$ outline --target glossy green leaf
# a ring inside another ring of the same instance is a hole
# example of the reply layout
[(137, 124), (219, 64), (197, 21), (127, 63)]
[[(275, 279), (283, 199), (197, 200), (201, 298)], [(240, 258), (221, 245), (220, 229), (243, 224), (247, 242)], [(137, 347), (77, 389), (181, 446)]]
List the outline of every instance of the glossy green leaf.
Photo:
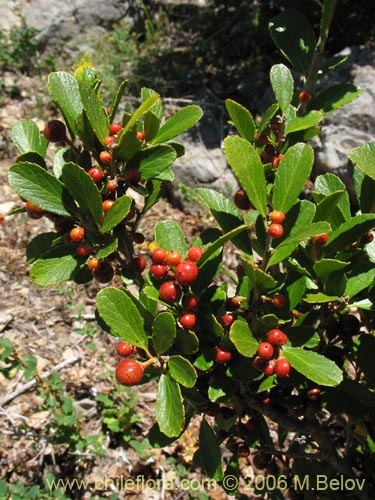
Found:
[(331, 219), (334, 225), (339, 225), (351, 217), (351, 213), (349, 196), (345, 185), (338, 176), (330, 173), (326, 173), (317, 177), (314, 184), (314, 191), (313, 195), (317, 202), (320, 202), (322, 198), (317, 197), (316, 193), (320, 193), (324, 195), (329, 195), (340, 191), (344, 191), (344, 193), (340, 198), (337, 204), (337, 210), (331, 215)]
[(363, 260), (353, 267), (346, 283), (345, 295), (347, 295), (350, 299), (362, 291), (373, 285), (375, 278), (375, 269), (374, 265), (370, 262)]
[(177, 157), (175, 150), (171, 146), (165, 145), (157, 145), (155, 146), (143, 149), (139, 154), (140, 155), (139, 170), (142, 176), (142, 178), (147, 180), (157, 178), (165, 170), (173, 164)]
[(317, 205), (316, 212), (314, 219), (315, 222), (322, 221), (326, 220), (334, 225), (335, 215), (337, 211), (337, 207), (340, 201), (347, 192), (342, 190), (343, 191), (337, 191), (324, 196), (321, 199)]
[(176, 137), (189, 129), (195, 125), (202, 117), (203, 113), (200, 107), (196, 105), (190, 105), (183, 108), (178, 111), (163, 124), (160, 128), (157, 134), (154, 138), (152, 142), (157, 143), (165, 142)]
[(69, 73), (61, 71), (51, 73), (48, 78), (48, 90), (53, 101), (58, 105), (62, 112), (69, 129), (74, 138), (77, 133), (76, 124), (79, 116), (83, 110), (83, 106), (79, 90), (78, 83), (75, 77)]
[(123, 129), (118, 135), (118, 140), (121, 145), (121, 139), (124, 134), (128, 131), (132, 129), (132, 128), (146, 113), (152, 109), (159, 100), (160, 96), (156, 93), (155, 93), (149, 97), (144, 101), (140, 105), (131, 116), (129, 120), (126, 124)]
[(108, 287), (102, 290), (97, 294), (96, 303), (99, 314), (104, 321), (110, 328), (112, 334), (117, 336), (142, 349), (148, 349), (148, 341), (147, 336), (144, 330), (144, 320), (133, 300), (120, 289)]
[(308, 129), (315, 126), (321, 121), (323, 117), (322, 113), (313, 110), (309, 112), (303, 116), (297, 116), (292, 118), (286, 122), (285, 133), (287, 135), (291, 133), (299, 131)]
[(62, 169), (65, 164), (70, 161), (71, 161), (71, 157), (70, 152), (71, 152), (71, 148), (58, 148), (55, 152), (53, 159), (53, 165), (52, 163), (53, 173), (56, 178), (60, 179), (62, 175)]
[(19, 195), (39, 207), (49, 212), (64, 216), (70, 216), (76, 213), (77, 208), (73, 199), (61, 182), (43, 168), (36, 164), (24, 162), (15, 164), (10, 167), (8, 175), (10, 185)]
[(103, 234), (110, 231), (124, 220), (124, 219), (128, 214), (132, 204), (132, 196), (124, 195), (117, 199), (105, 216), (101, 227), (101, 231)]
[(79, 83), (79, 89), (82, 103), (92, 129), (100, 143), (104, 145), (104, 140), (109, 134), (109, 126), (108, 117), (101, 101), (98, 95), (92, 87), (83, 81)]
[(142, 147), (142, 143), (136, 136), (134, 132), (131, 130), (123, 134), (119, 134), (118, 141), (118, 146), (116, 150), (116, 157), (120, 159), (127, 160), (131, 159), (140, 151)]
[(328, 240), (324, 248), (324, 253), (332, 253), (343, 249), (347, 246), (359, 240), (363, 234), (365, 234), (375, 226), (375, 215), (371, 214), (361, 214), (353, 217), (344, 223), (339, 227), (330, 233)]
[[(152, 108), (152, 112), (156, 115), (159, 120), (161, 120), (163, 116), (163, 109), (164, 111), (163, 103), (161, 99), (160, 99), (156, 101), (156, 103)], [(148, 99), (153, 96), (158, 95), (154, 90), (150, 88), (142, 87), (141, 92), (142, 103), (143, 101), (144, 103)]]
[(147, 142), (149, 142), (153, 140), (153, 139), (156, 135), (160, 127), (160, 120), (156, 114), (152, 111), (150, 111), (145, 114), (144, 119), (144, 129), (143, 129), (146, 139)]
[(304, 186), (310, 175), (314, 160), (314, 154), (311, 146), (301, 143), (297, 143), (288, 150), (279, 165), (276, 172), (273, 190), (272, 203), (273, 209), (282, 211), (285, 215), (296, 202)]
[(122, 97), (124, 93), (129, 80), (123, 80), (120, 84), (117, 90), (113, 101), (110, 110), (109, 118), (109, 122), (112, 123), (115, 118), (118, 107)]
[(327, 295), (323, 293), (319, 292), (320, 293), (307, 294), (304, 299), (305, 302), (312, 304), (319, 304), (337, 301), (341, 301), (341, 298), (337, 296), (331, 295)]
[(158, 356), (164, 354), (167, 350), (171, 348), (176, 337), (176, 321), (174, 317), (171, 313), (167, 312), (161, 312), (155, 316), (152, 326), (152, 341), (155, 351)]
[(168, 366), (171, 377), (184, 387), (191, 388), (195, 385), (197, 378), (196, 370), (190, 362), (185, 358), (179, 355), (173, 355), (168, 360)]
[(355, 164), (357, 165), (359, 169), (363, 171), (367, 176), (374, 180), (375, 180), (375, 142), (370, 142), (362, 145), (353, 149), (348, 155), (349, 159)]
[(362, 213), (375, 213), (375, 180), (366, 175), (364, 172), (355, 165), (353, 173), (354, 188), (359, 206)]
[(254, 337), (252, 332), (247, 322), (241, 319), (237, 319), (231, 326), (230, 331), (230, 338), (239, 353), (246, 357), (251, 357), (255, 354), (257, 350), (259, 345), (259, 341)]
[(179, 385), (175, 380), (171, 378), (169, 374), (161, 374), (159, 381), (156, 402), (156, 419), (159, 425), (160, 431), (168, 437), (177, 437), (181, 432), (184, 426), (185, 414), (181, 392)]
[[(228, 241), (232, 241), (237, 235), (246, 230), (250, 230), (250, 226), (246, 224), (239, 226), (231, 231), (219, 237), (211, 244), (205, 249), (204, 253), (198, 261), (198, 265), (201, 266), (207, 261), (208, 261), (211, 256)], [(248, 253), (251, 249), (249, 246)]]
[(39, 154), (44, 159), (47, 150), (48, 142), (41, 134), (36, 124), (32, 120), (28, 120), (24, 119), (19, 121), (12, 127), (11, 132), (12, 139), (14, 143), (18, 150), (22, 153), (34, 152)]
[(237, 136), (229, 136), (224, 141), (224, 153), (233, 171), (242, 187), (245, 191), (251, 203), (264, 218), (267, 212), (267, 191), (266, 182), (263, 165), (257, 152), (254, 146), (244, 139)]
[(162, 221), (156, 224), (154, 231), (155, 233), (155, 239), (159, 247), (161, 247), (168, 251), (174, 250), (180, 252), (183, 258), (187, 251), (187, 247), (183, 231), (178, 224), (174, 221), (170, 220), (165, 220), (167, 221)]
[(62, 170), (62, 176), (65, 187), (83, 210), (90, 213), (95, 223), (99, 224), (102, 214), (102, 205), (101, 196), (95, 183), (89, 174), (81, 167), (74, 163), (70, 162), (65, 164)]
[(272, 65), (270, 72), (270, 79), (273, 91), (275, 95), (277, 101), (283, 114), (284, 114), (292, 100), (293, 96), (294, 88), (294, 81), (292, 75), (290, 71), (285, 65), (282, 64)]
[(250, 142), (253, 142), (256, 128), (254, 120), (252, 115), (249, 110), (244, 107), (238, 103), (230, 99), (226, 99), (225, 104), (226, 108), (231, 119), (239, 134), (244, 138)]
[(74, 272), (78, 270), (79, 266), (79, 259), (76, 254), (75, 247), (69, 246), (64, 246), (60, 247), (54, 248), (35, 261), (30, 270), (30, 279), (39, 286), (45, 287), (54, 285), (58, 285), (66, 281), (71, 279)]
[(275, 104), (270, 105), (266, 110), (263, 115), (260, 123), (258, 127), (258, 131), (259, 137), (261, 134), (267, 127), (270, 123), (277, 112), (279, 108), (279, 105), (275, 103)]
[(315, 97), (311, 104), (313, 108), (320, 111), (323, 115), (327, 115), (348, 104), (360, 96), (363, 91), (356, 84), (350, 83), (345, 83), (343, 84), (331, 85), (329, 88), (323, 91)]
[(266, 290), (275, 288), (277, 285), (277, 283), (273, 277), (265, 272), (259, 268), (260, 267), (249, 260), (242, 258), (241, 260), (245, 273), (249, 278), (251, 283), (257, 288)]
[(223, 467), (221, 451), (219, 445), (219, 443), (215, 434), (210, 426), (205, 419), (203, 419), (200, 427), (199, 436), (199, 453), (202, 464), (208, 476), (216, 481), (221, 481), (223, 478)]
[(103, 259), (107, 257), (117, 250), (118, 246), (118, 238), (114, 238), (109, 240), (110, 241), (100, 246), (100, 247), (97, 251), (96, 249), (95, 257), (99, 259)]
[(321, 259), (314, 264), (313, 268), (317, 276), (324, 280), (327, 280), (331, 273), (344, 269), (349, 263), (333, 259)]
[(336, 386), (343, 380), (343, 376), (342, 372), (334, 362), (324, 356), (312, 351), (308, 351), (299, 347), (283, 347), (283, 354), (290, 363), (293, 368), (310, 380), (320, 385), (327, 386)]
[(273, 18), (269, 23), (269, 28), (271, 37), (279, 49), (288, 60), (303, 74), (307, 74), (310, 67), (316, 43), (314, 31), (305, 16), (299, 11), (292, 9), (286, 9), (280, 14)]

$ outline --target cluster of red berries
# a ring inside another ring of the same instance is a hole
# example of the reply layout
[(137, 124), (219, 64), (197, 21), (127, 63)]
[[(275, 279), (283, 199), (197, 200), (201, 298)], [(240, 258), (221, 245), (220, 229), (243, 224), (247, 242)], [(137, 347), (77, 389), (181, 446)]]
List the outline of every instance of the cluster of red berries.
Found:
[(260, 343), (258, 347), (257, 354), (253, 361), (253, 365), (257, 370), (261, 371), (268, 376), (275, 374), (281, 378), (289, 376), (291, 369), (290, 363), (281, 355), (281, 348), (288, 340), (287, 335), (278, 328), (268, 331), (267, 336), (267, 340)]
[(122, 341), (116, 346), (117, 353), (126, 359), (121, 360), (117, 366), (115, 374), (117, 379), (120, 384), (127, 386), (132, 386), (137, 385), (141, 381), (143, 377), (146, 364), (148, 365), (148, 362), (142, 363), (128, 356), (137, 354), (137, 348), (126, 341)]
[(279, 238), (283, 236), (284, 230), (282, 224), (284, 222), (285, 218), (285, 214), (279, 210), (275, 210), (270, 213), (270, 219), (271, 223), (268, 227), (268, 234), (273, 238)]

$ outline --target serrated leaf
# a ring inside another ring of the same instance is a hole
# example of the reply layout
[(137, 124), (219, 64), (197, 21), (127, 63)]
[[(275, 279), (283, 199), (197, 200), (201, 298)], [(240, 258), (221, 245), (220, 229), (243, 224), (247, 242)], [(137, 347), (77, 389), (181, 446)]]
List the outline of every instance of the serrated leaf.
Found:
[(161, 247), (168, 251), (174, 250), (180, 252), (182, 256), (185, 256), (187, 249), (185, 238), (183, 231), (175, 221), (169, 220), (158, 222), (154, 229), (155, 235), (155, 239), (159, 247)]
[(229, 115), (232, 120), (234, 125), (241, 136), (250, 142), (254, 142), (255, 129), (256, 131), (255, 123), (252, 115), (249, 110), (244, 107), (238, 103), (230, 99), (225, 100), (225, 105)]
[(36, 164), (24, 162), (25, 163), (17, 163), (11, 166), (8, 173), (9, 183), (14, 190), (22, 197), (39, 207), (49, 212), (64, 216), (70, 216), (76, 214), (76, 206), (74, 201), (61, 182), (43, 168)]
[(169, 372), (172, 378), (180, 384), (185, 387), (190, 388), (194, 387), (197, 377), (196, 371), (192, 364), (185, 358), (178, 355), (174, 355), (169, 358), (168, 363)]
[(20, 153), (24, 153), (33, 152), (38, 153), (44, 159), (47, 150), (48, 142), (45, 138), (41, 136), (40, 132), (36, 124), (31, 120), (25, 120), (27, 119), (18, 121), (12, 128), (11, 133), (12, 139)]
[(104, 220), (101, 227), (101, 231), (103, 234), (110, 231), (124, 220), (124, 219), (128, 214), (132, 204), (132, 199), (129, 195), (124, 195), (116, 199), (115, 203), (111, 206), (110, 210), (106, 214)]
[(109, 126), (108, 117), (104, 108), (98, 95), (92, 87), (83, 81), (79, 81), (79, 90), (82, 103), (92, 129), (100, 143), (104, 145), (104, 140), (109, 134)]
[(67, 246), (63, 246), (61, 247), (53, 248), (35, 261), (30, 271), (30, 279), (36, 284), (43, 287), (60, 284), (72, 278), (72, 275), (79, 269), (79, 260), (76, 254), (75, 247)]
[(251, 203), (264, 218), (267, 212), (267, 191), (266, 182), (263, 165), (257, 152), (254, 146), (244, 139), (237, 136), (229, 136), (224, 141), (224, 153), (233, 171), (242, 187), (246, 193)]
[(74, 76), (66, 72), (61, 71), (51, 73), (48, 78), (48, 90), (53, 101), (58, 105), (62, 112), (69, 129), (73, 137), (77, 134), (76, 124), (79, 116), (83, 110), (83, 106), (78, 86), (78, 82)]
[(65, 164), (62, 170), (62, 176), (65, 186), (72, 196), (83, 210), (90, 213), (95, 223), (99, 224), (102, 214), (102, 205), (101, 196), (95, 183), (89, 174), (81, 167), (74, 163), (70, 162)]
[(167, 145), (157, 145), (155, 146), (143, 149), (140, 154), (139, 169), (143, 179), (149, 180), (158, 178), (160, 174), (173, 164), (177, 157), (175, 150), (171, 147)]
[(176, 337), (176, 321), (174, 317), (171, 313), (167, 312), (161, 312), (155, 316), (152, 326), (152, 341), (155, 351), (158, 356), (163, 354), (171, 348)]
[(180, 388), (176, 381), (171, 378), (169, 374), (161, 374), (159, 381), (156, 402), (156, 419), (159, 425), (160, 431), (168, 437), (177, 437), (181, 432), (184, 426), (185, 414), (181, 392)]
[(273, 190), (272, 201), (273, 209), (281, 211), (286, 215), (296, 202), (304, 186), (310, 175), (314, 160), (314, 154), (311, 146), (302, 143), (298, 143), (289, 148), (279, 165), (276, 172)]
[(257, 288), (262, 289), (271, 289), (276, 287), (277, 283), (273, 277), (262, 270), (258, 266), (252, 262), (243, 258), (241, 260), (244, 270), (246, 274), (249, 278), (251, 283)]
[(53, 172), (54, 176), (58, 179), (60, 179), (62, 175), (62, 169), (65, 164), (70, 161), (71, 161), (71, 153), (70, 155), (71, 149), (69, 148), (58, 148), (55, 152), (53, 159), (53, 165), (52, 163)]
[(196, 105), (191, 105), (183, 108), (178, 111), (163, 124), (154, 138), (152, 143), (158, 143), (165, 142), (176, 137), (189, 129), (195, 125), (202, 117), (203, 113), (200, 107)]
[(292, 367), (307, 378), (317, 384), (325, 386), (336, 386), (343, 380), (343, 376), (342, 372), (334, 362), (324, 356), (312, 351), (308, 351), (302, 348), (296, 347), (283, 347), (283, 356), (288, 360)]
[(342, 224), (336, 229), (330, 233), (328, 240), (324, 248), (324, 253), (330, 253), (338, 251), (359, 240), (363, 234), (365, 234), (373, 228), (375, 224), (375, 215), (371, 214), (362, 214), (351, 218)]
[(270, 72), (270, 79), (273, 91), (275, 95), (277, 101), (283, 114), (285, 114), (287, 108), (291, 102), (293, 97), (294, 87), (294, 81), (292, 75), (290, 71), (285, 65), (282, 64), (272, 65)]
[(321, 112), (312, 110), (303, 116), (297, 116), (292, 118), (286, 122), (285, 133), (287, 135), (291, 133), (312, 128), (320, 122), (324, 118)]
[(348, 155), (349, 159), (361, 170), (369, 177), (375, 181), (375, 142), (369, 142), (371, 143), (364, 144), (358, 147), (353, 149)]
[(222, 456), (217, 437), (205, 419), (203, 419), (200, 427), (199, 436), (199, 452), (203, 467), (205, 470), (208, 476), (216, 481), (221, 481), (223, 478), (223, 469)]
[(259, 345), (259, 341), (254, 337), (252, 332), (247, 322), (241, 319), (237, 319), (232, 323), (230, 330), (230, 338), (239, 353), (246, 357), (251, 357), (255, 354), (257, 350)]
[(144, 330), (144, 320), (135, 304), (133, 300), (125, 294), (122, 290), (109, 287), (102, 290), (97, 294), (96, 303), (99, 314), (104, 321), (110, 328), (112, 333), (117, 336), (142, 349), (148, 349), (148, 341), (146, 333)]
[(319, 110), (322, 114), (327, 115), (348, 104), (360, 96), (363, 91), (356, 84), (350, 83), (339, 84), (333, 85), (316, 96), (311, 104), (313, 108)]

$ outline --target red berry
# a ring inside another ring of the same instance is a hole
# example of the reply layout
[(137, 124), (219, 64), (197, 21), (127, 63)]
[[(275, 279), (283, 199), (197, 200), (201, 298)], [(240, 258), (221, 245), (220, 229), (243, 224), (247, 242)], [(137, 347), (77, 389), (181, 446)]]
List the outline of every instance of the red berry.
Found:
[(239, 457), (245, 458), (249, 457), (250, 453), (248, 446), (244, 445), (240, 445), (237, 450), (237, 453)]
[(115, 201), (111, 199), (107, 199), (102, 202), (102, 208), (104, 213), (107, 213), (111, 208), (115, 202)]
[(45, 211), (41, 208), (35, 205), (29, 201), (27, 201), (26, 204), (26, 209), (27, 211), (31, 211), (37, 213), (43, 214), (44, 212)]
[(255, 356), (255, 357), (252, 362), (253, 367), (258, 371), (263, 372), (264, 369), (267, 363), (266, 360), (265, 360), (259, 356)]
[(307, 393), (307, 397), (312, 401), (316, 401), (320, 397), (321, 391), (319, 388), (311, 388)]
[(129, 342), (123, 341), (119, 343), (116, 348), (117, 352), (120, 356), (126, 357), (133, 353), (133, 347)]
[(198, 305), (198, 299), (196, 295), (189, 293), (188, 293), (184, 295), (182, 299), (182, 306), (187, 310), (191, 310), (195, 309)]
[(168, 271), (168, 267), (166, 265), (162, 264), (152, 264), (150, 267), (150, 273), (153, 278), (158, 279), (162, 279), (166, 276)]
[(285, 219), (285, 214), (281, 211), (275, 210), (271, 212), (270, 217), (271, 222), (275, 223), (279, 223), (279, 224), (283, 223)]
[(43, 132), (46, 139), (50, 142), (64, 142), (66, 139), (66, 128), (65, 124), (58, 120), (50, 120), (45, 126)]
[(361, 239), (361, 243), (366, 244), (373, 242), (374, 236), (372, 232), (369, 232), (364, 235), (363, 235)]
[(198, 261), (201, 256), (204, 252), (204, 250), (202, 247), (196, 246), (192, 246), (188, 251), (187, 256), (189, 260), (194, 262)]
[(106, 191), (109, 192), (114, 192), (116, 191), (118, 186), (117, 187), (117, 182), (113, 180), (109, 180), (106, 185)]
[(132, 270), (133, 269), (137, 272), (138, 272), (142, 273), (145, 269), (147, 264), (145, 259), (142, 257), (134, 257), (131, 263)]
[(285, 359), (281, 358), (276, 361), (275, 367), (275, 371), (276, 375), (282, 378), (285, 377), (289, 376), (291, 369), (290, 363)]
[(281, 346), (285, 344), (287, 340), (287, 336), (281, 330), (277, 329), (273, 329), (267, 332), (267, 342), (268, 342), (274, 346)]
[(277, 293), (279, 294), (275, 294), (272, 299), (272, 303), (274, 306), (275, 307), (279, 309), (283, 308), (287, 303), (287, 300), (285, 296), (281, 294)]
[(88, 268), (93, 272), (98, 271), (101, 266), (101, 264), (100, 260), (95, 257), (93, 257), (89, 259), (87, 263)]
[(167, 254), (166, 250), (165, 250), (162, 248), (156, 248), (152, 253), (152, 259), (154, 263), (156, 263), (161, 264), (166, 262)]
[(273, 223), (268, 227), (268, 231), (269, 235), (273, 238), (280, 238), (283, 234), (283, 227), (281, 224), (275, 223)]
[(268, 342), (261, 342), (258, 347), (257, 354), (258, 354), (260, 358), (265, 359), (267, 360), (272, 358), (274, 350), (272, 344)]
[(175, 272), (176, 276), (176, 280), (183, 286), (187, 286), (194, 282), (197, 279), (199, 272), (198, 266), (194, 262), (188, 261), (183, 261), (176, 266)]
[(189, 329), (193, 329), (196, 323), (196, 318), (194, 314), (189, 313), (185, 313), (179, 318), (179, 322), (183, 328)]
[(167, 252), (166, 258), (167, 262), (170, 266), (176, 266), (180, 263), (181, 259), (181, 253), (177, 251), (172, 250), (172, 251)]
[(70, 234), (70, 238), (75, 242), (79, 242), (83, 241), (85, 235), (85, 231), (84, 228), (77, 226), (72, 229), (69, 234)]
[(85, 245), (82, 244), (77, 246), (76, 251), (77, 255), (84, 257), (85, 257), (90, 254), (90, 249)]
[(225, 309), (229, 311), (234, 311), (240, 308), (241, 306), (241, 302), (239, 298), (235, 296), (231, 297), (228, 297), (225, 302)]
[(117, 134), (122, 128), (122, 125), (119, 123), (111, 123), (109, 127), (109, 131), (112, 136)]
[(280, 163), (284, 156), (285, 155), (281, 154), (277, 156), (275, 156), (272, 160), (272, 167), (273, 169), (277, 169)]
[(136, 134), (137, 139), (141, 141), (144, 141), (146, 136), (145, 137), (145, 133), (141, 131), (138, 131)]
[(99, 182), (103, 180), (104, 176), (104, 174), (102, 170), (96, 167), (95, 167), (88, 169), (88, 173), (92, 179), (96, 182)]
[(170, 303), (177, 302), (180, 300), (181, 294), (181, 289), (179, 285), (174, 282), (170, 281), (169, 281), (162, 283), (159, 290), (159, 295), (160, 299)]
[(234, 198), (234, 202), (238, 209), (247, 210), (251, 208), (251, 204), (249, 199), (247, 195), (243, 189), (240, 189), (235, 193)]
[(225, 327), (230, 327), (234, 321), (235, 319), (233, 315), (228, 313), (225, 313), (220, 319), (221, 324)]
[(142, 380), (144, 373), (144, 369), (141, 363), (131, 358), (127, 358), (119, 362), (117, 366), (116, 371), (116, 377), (119, 383), (126, 386), (133, 386), (138, 384)]
[(271, 359), (266, 365), (263, 370), (263, 371), (266, 376), (270, 376), (274, 374), (275, 368), (275, 360)]
[(301, 91), (298, 97), (301, 103), (305, 103), (311, 100), (312, 97), (310, 92), (306, 91)]
[(232, 357), (232, 353), (228, 350), (224, 348), (217, 346), (215, 348), (215, 362), (219, 364), (223, 364), (230, 361)]
[(102, 151), (99, 156), (100, 159), (102, 163), (106, 163), (104, 164), (110, 163), (110, 162), (112, 158), (112, 154), (107, 151)]
[(314, 238), (315, 244), (323, 246), (327, 241), (328, 239), (328, 234), (326, 233), (322, 233), (324, 234), (319, 235)]
[(115, 142), (115, 138), (112, 136), (108, 136), (104, 138), (104, 145), (108, 146), (114, 143)]

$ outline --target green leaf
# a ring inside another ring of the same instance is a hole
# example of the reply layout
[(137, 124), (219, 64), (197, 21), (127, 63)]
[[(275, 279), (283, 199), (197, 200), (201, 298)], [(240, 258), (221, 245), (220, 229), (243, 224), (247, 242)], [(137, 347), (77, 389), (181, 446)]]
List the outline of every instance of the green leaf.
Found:
[(224, 153), (233, 171), (242, 187), (245, 191), (251, 203), (263, 217), (266, 217), (267, 211), (267, 191), (266, 182), (263, 165), (257, 152), (254, 146), (244, 139), (237, 136), (229, 136), (224, 141)]
[(89, 174), (81, 167), (74, 163), (70, 162), (65, 164), (62, 170), (62, 177), (66, 188), (82, 209), (90, 213), (95, 223), (99, 224), (102, 214), (102, 205), (101, 196), (95, 183)]
[(338, 260), (332, 259), (321, 259), (314, 264), (313, 268), (317, 276), (324, 280), (327, 280), (331, 273), (341, 270), (347, 266), (349, 262), (343, 262)]
[[(243, 231), (250, 229), (250, 225), (245, 224), (240, 226), (219, 237), (211, 244), (206, 248), (205, 247), (204, 253), (201, 257), (198, 262), (199, 268), (206, 263), (210, 258), (213, 254), (227, 242), (232, 240), (239, 234)], [(250, 246), (248, 250), (250, 251)]]
[(319, 292), (320, 293), (307, 294), (305, 298), (304, 299), (305, 302), (313, 304), (319, 304), (337, 301), (341, 301), (341, 298), (337, 296), (329, 295)]
[[(163, 116), (163, 103), (161, 99), (159, 99), (153, 107), (152, 109), (152, 113), (156, 115), (159, 120), (161, 120)], [(147, 100), (147, 99), (153, 96), (158, 95), (154, 90), (150, 88), (142, 87), (141, 90), (141, 96), (142, 102), (148, 101)]]
[(79, 89), (82, 103), (92, 129), (100, 143), (104, 145), (104, 140), (109, 134), (109, 128), (108, 117), (98, 95), (92, 87), (83, 81), (79, 81)]
[(115, 118), (118, 107), (122, 97), (124, 93), (129, 80), (123, 80), (120, 84), (117, 90), (113, 101), (111, 107), (109, 117), (109, 122), (112, 123)]
[(103, 244), (97, 251), (96, 249), (95, 257), (99, 259), (103, 259), (107, 257), (117, 250), (118, 246), (118, 239), (116, 238), (111, 239)]
[(175, 345), (176, 350), (182, 354), (191, 355), (197, 351), (199, 347), (199, 340), (197, 336), (194, 332), (187, 330), (177, 330)]
[(142, 142), (136, 136), (132, 130), (130, 130), (123, 134), (119, 134), (118, 141), (118, 146), (116, 150), (116, 157), (124, 160), (128, 160), (132, 158), (141, 150), (142, 146)]
[(369, 262), (365, 261), (361, 261), (356, 265), (355, 265), (351, 271), (348, 279), (346, 284), (345, 295), (351, 298), (369, 287), (374, 283), (375, 275), (375, 268), (373, 264)]
[(291, 133), (299, 131), (308, 129), (315, 126), (321, 121), (323, 117), (322, 113), (313, 110), (309, 112), (303, 116), (297, 116), (287, 120), (285, 130), (285, 134), (287, 135)]
[(76, 213), (76, 206), (74, 201), (61, 182), (43, 168), (36, 164), (24, 162), (25, 163), (17, 163), (10, 167), (8, 176), (11, 187), (22, 197), (39, 207), (49, 212), (64, 216), (70, 216)]
[(165, 145), (157, 145), (152, 147), (146, 148), (139, 153), (140, 157), (139, 170), (141, 172), (142, 178), (147, 180), (156, 179), (165, 170), (173, 164), (177, 157), (175, 150), (171, 146)]
[(12, 127), (11, 132), (12, 139), (16, 146), (18, 150), (22, 153), (34, 152), (39, 154), (44, 159), (47, 150), (48, 142), (45, 138), (41, 136), (40, 132), (37, 126), (33, 121), (24, 119), (18, 122)]
[(252, 114), (247, 109), (231, 99), (227, 99), (225, 102), (226, 108), (231, 119), (239, 134), (244, 138), (250, 142), (254, 142), (255, 129), (256, 131), (255, 123)]
[(317, 205), (316, 213), (314, 219), (315, 222), (321, 221), (325, 221), (331, 222), (332, 217), (335, 221), (335, 213), (338, 205), (341, 200), (347, 191), (341, 191), (337, 191), (329, 194), (325, 196), (321, 199)]
[(294, 83), (292, 75), (289, 69), (285, 65), (281, 64), (271, 66), (270, 77), (271, 85), (277, 101), (283, 114), (285, 113), (292, 100), (293, 96), (294, 88)]
[(375, 181), (375, 142), (369, 142), (371, 143), (364, 144), (358, 147), (353, 149), (348, 155), (349, 159), (361, 170), (369, 177)]
[(323, 91), (315, 97), (311, 104), (312, 108), (319, 110), (323, 115), (327, 115), (348, 104), (360, 96), (363, 91), (356, 84), (350, 83), (331, 85), (329, 88)]
[(273, 277), (260, 269), (257, 265), (250, 261), (243, 258), (241, 258), (241, 262), (243, 266), (245, 273), (249, 278), (250, 282), (257, 288), (262, 289), (272, 289), (276, 287), (277, 283)]
[(143, 102), (141, 104), (135, 111), (131, 116), (129, 120), (126, 124), (122, 131), (118, 135), (118, 140), (121, 145), (121, 139), (124, 134), (129, 130), (131, 130), (134, 125), (149, 111), (153, 108), (158, 101), (159, 101), (160, 97), (157, 93), (155, 93), (152, 95)]
[(168, 361), (168, 366), (171, 377), (184, 387), (191, 388), (195, 385), (197, 378), (196, 370), (190, 362), (185, 358), (179, 355), (175, 355), (170, 357)]
[(254, 337), (252, 332), (247, 322), (241, 319), (237, 319), (232, 323), (230, 330), (230, 339), (240, 354), (246, 357), (253, 357), (257, 350), (259, 345), (259, 341)]
[(351, 218), (336, 229), (330, 233), (328, 240), (324, 248), (324, 253), (329, 253), (336, 252), (357, 241), (365, 234), (373, 228), (375, 224), (375, 215), (371, 214), (362, 214)]
[(186, 131), (195, 125), (202, 117), (203, 113), (200, 107), (196, 105), (191, 105), (183, 108), (178, 111), (163, 124), (154, 138), (152, 142), (157, 143), (165, 142), (177, 136)]
[(99, 314), (104, 321), (110, 328), (112, 333), (117, 336), (142, 349), (148, 350), (148, 341), (147, 336), (144, 330), (144, 320), (135, 304), (133, 300), (125, 294), (122, 290), (109, 287), (102, 290), (97, 294), (96, 303)]
[(25, 379), (25, 380), (29, 380), (34, 376), (36, 375), (37, 371), (37, 359), (35, 356), (31, 355), (24, 355), (22, 358), (22, 362), (24, 369), (23, 375)]
[(104, 220), (101, 227), (101, 231), (103, 234), (111, 230), (123, 221), (128, 214), (132, 204), (132, 199), (129, 195), (124, 195), (116, 199), (115, 203), (111, 206), (110, 210), (106, 214)]
[(149, 142), (153, 140), (153, 139), (156, 135), (160, 127), (160, 120), (156, 114), (152, 111), (149, 111), (149, 112), (145, 114), (144, 121), (144, 127), (143, 131), (144, 131), (147, 142)]
[(159, 247), (161, 247), (168, 251), (174, 250), (180, 252), (183, 257), (184, 257), (187, 251), (187, 247), (183, 231), (178, 224), (174, 221), (170, 220), (165, 220), (167, 221), (162, 221), (156, 224), (154, 231), (155, 233), (155, 240)]
[(60, 284), (72, 278), (72, 275), (76, 272), (79, 267), (79, 260), (76, 254), (75, 246), (63, 246), (61, 247), (54, 248), (35, 261), (30, 271), (30, 279), (36, 284), (42, 287)]
[(83, 106), (79, 90), (78, 83), (75, 77), (68, 73), (60, 71), (51, 73), (48, 78), (48, 88), (51, 98), (60, 108), (63, 114), (68, 127), (73, 138), (77, 133), (76, 124), (79, 116), (83, 110)]
[(178, 437), (184, 426), (185, 415), (182, 397), (180, 388), (176, 381), (171, 378), (169, 374), (161, 374), (159, 381), (156, 402), (156, 419), (159, 425), (160, 431), (168, 437)]
[(283, 347), (283, 354), (294, 369), (303, 375), (308, 379), (320, 385), (327, 386), (336, 386), (343, 380), (343, 376), (342, 372), (336, 364), (331, 360), (313, 351), (308, 351), (298, 347)]
[(298, 143), (289, 148), (279, 165), (275, 175), (272, 200), (272, 205), (274, 210), (279, 210), (286, 214), (296, 202), (304, 186), (310, 175), (314, 160), (314, 154), (311, 146), (302, 143)]
[[(239, 226), (243, 226), (244, 222), (239, 212), (232, 201), (228, 197), (223, 194), (208, 188), (196, 188), (195, 191), (210, 210), (212, 214), (224, 233), (228, 233)], [(251, 252), (251, 242), (248, 234), (241, 232), (241, 234), (234, 236), (232, 241), (235, 245), (246, 253)]]
[(307, 74), (311, 64), (316, 43), (314, 31), (305, 16), (299, 11), (292, 9), (288, 9), (272, 19), (269, 24), (270, 35), (275, 44), (287, 59), (303, 74)]
[(368, 176), (360, 169), (355, 164), (353, 175), (354, 187), (357, 199), (360, 209), (362, 213), (375, 213), (375, 181)]
[(26, 261), (29, 265), (42, 256), (51, 249), (55, 240), (59, 238), (59, 236), (56, 232), (40, 233), (32, 239), (28, 244), (26, 250)]
[(69, 161), (70, 161), (70, 155), (71, 149), (69, 148), (58, 148), (55, 152), (53, 159), (53, 163), (52, 167), (53, 169), (53, 173), (56, 178), (60, 179), (62, 175), (62, 169), (65, 164)]
[(176, 337), (176, 321), (174, 317), (171, 313), (167, 312), (161, 312), (155, 316), (152, 326), (152, 341), (155, 351), (158, 356), (163, 354), (171, 348)]
[(260, 123), (258, 127), (258, 131), (259, 137), (261, 134), (270, 123), (274, 116), (277, 112), (279, 108), (279, 104), (271, 104), (267, 109), (263, 115)]
[(217, 438), (215, 434), (205, 419), (203, 419), (200, 427), (199, 436), (199, 452), (203, 467), (205, 470), (208, 476), (216, 481), (221, 481), (223, 478), (223, 467), (221, 451), (219, 445)]

